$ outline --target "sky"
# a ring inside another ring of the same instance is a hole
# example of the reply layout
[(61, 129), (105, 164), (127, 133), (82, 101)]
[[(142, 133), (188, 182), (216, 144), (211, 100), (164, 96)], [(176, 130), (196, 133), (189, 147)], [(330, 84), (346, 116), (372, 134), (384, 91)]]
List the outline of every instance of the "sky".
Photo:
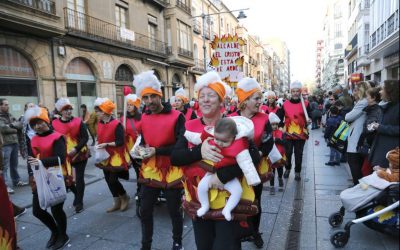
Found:
[(223, 0), (224, 4), (231, 10), (246, 8), (251, 8), (245, 12), (248, 18), (239, 20), (247, 29), (249, 33), (257, 35), (261, 38), (277, 37), (286, 42), (287, 46), (290, 51), (291, 69), (291, 80), (297, 80), (305, 82), (313, 81), (315, 77), (316, 41), (322, 37), (323, 18), (326, 10), (325, 7), (326, 0)]

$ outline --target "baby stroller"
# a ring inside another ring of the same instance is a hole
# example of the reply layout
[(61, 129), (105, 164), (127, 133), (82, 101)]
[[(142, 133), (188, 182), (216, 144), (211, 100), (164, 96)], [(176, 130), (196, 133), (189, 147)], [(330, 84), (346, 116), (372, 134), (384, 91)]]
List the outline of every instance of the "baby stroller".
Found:
[[(337, 248), (340, 248), (345, 246), (350, 238), (350, 227), (356, 224), (363, 223), (368, 227), (374, 230), (384, 233), (388, 235), (397, 236), (399, 235), (399, 183), (395, 183), (390, 185), (376, 195), (372, 195), (372, 200), (364, 200), (361, 204), (357, 204), (353, 209), (349, 209), (349, 207), (342, 206), (339, 212), (333, 213), (329, 218), (329, 224), (333, 227), (338, 227), (342, 224), (345, 210), (356, 213), (356, 219), (347, 222), (344, 228), (345, 229), (337, 230), (331, 234), (330, 242)], [(385, 217), (380, 215), (385, 214)], [(344, 204), (343, 199), (342, 202)]]

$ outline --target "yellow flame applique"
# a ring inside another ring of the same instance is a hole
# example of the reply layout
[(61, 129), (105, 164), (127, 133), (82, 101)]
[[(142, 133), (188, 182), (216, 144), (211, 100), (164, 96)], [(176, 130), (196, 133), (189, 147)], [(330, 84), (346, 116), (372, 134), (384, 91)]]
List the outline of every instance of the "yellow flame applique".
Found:
[(166, 182), (169, 183), (170, 183), (179, 179), (182, 178), (183, 174), (183, 170), (180, 168), (173, 166), (171, 166), (166, 176)]
[(211, 189), (209, 191), (210, 209), (220, 209), (224, 207), (226, 203), (227, 198), (230, 196), (229, 192), (225, 190)]
[(183, 187), (185, 192), (185, 200), (189, 202), (192, 201), (192, 198), (187, 186), (187, 182), (185, 181), (181, 182), (183, 183)]
[(12, 250), (12, 243), (13, 239), (11, 239), (9, 233), (1, 227), (0, 228), (0, 249), (3, 250)]
[(157, 157), (153, 156), (145, 163), (143, 161), (142, 168), (142, 176), (146, 179), (156, 180), (161, 182), (162, 180), (162, 174), (158, 168), (157, 170), (156, 163), (156, 158)]
[(263, 175), (267, 173), (268, 172), (270, 167), (268, 162), (267, 157), (262, 157), (261, 161), (257, 169), (259, 174), (259, 175)]
[(244, 62), (244, 56), (242, 56), (240, 57), (235, 60), (235, 64), (239, 66), (242, 66)]
[(299, 125), (292, 121), (291, 122), (288, 127), (287, 130), (288, 133), (291, 134), (296, 134), (300, 135), (302, 131)]
[(72, 151), (76, 146), (78, 144), (76, 140), (72, 139), (69, 135), (66, 136), (67, 152), (68, 152)]
[(242, 188), (243, 190), (242, 194), (241, 199), (246, 200), (252, 202), (253, 202), (255, 198), (255, 194), (253, 188), (248, 185), (246, 179), (247, 178), (242, 178), (241, 183)]

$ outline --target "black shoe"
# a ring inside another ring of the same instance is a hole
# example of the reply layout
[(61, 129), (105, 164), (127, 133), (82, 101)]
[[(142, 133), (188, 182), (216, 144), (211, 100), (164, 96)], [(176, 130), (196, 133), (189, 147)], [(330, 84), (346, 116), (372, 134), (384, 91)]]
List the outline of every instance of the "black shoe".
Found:
[(300, 173), (295, 173), (295, 179), (294, 177), (295, 181), (300, 181), (301, 179), (301, 177)]
[(82, 204), (79, 204), (75, 206), (75, 212), (77, 213), (81, 213), (84, 209)]
[(340, 166), (340, 161), (335, 161), (337, 162), (333, 162), (333, 166), (334, 165)]
[(291, 170), (286, 169), (288, 170), (285, 170), (283, 177), (287, 179), (289, 177), (290, 171)]
[(21, 208), (19, 209), (16, 211), (15, 211), (14, 215), (14, 219), (16, 219), (20, 217), (21, 216), (26, 213), (27, 209), (25, 208)]
[(66, 235), (61, 235), (63, 236), (59, 236), (57, 240), (54, 245), (53, 244), (52, 250), (56, 250), (61, 249), (67, 245), (70, 241), (69, 237)]
[(254, 240), (253, 241), (257, 248), (261, 249), (263, 247), (264, 243), (264, 242), (261, 236), (261, 233), (257, 233), (253, 235)]
[(278, 178), (279, 186), (279, 187), (283, 187), (284, 185), (283, 179), (282, 178)]
[(52, 233), (51, 236), (46, 245), (46, 248), (49, 249), (55, 244), (57, 240), (57, 235), (58, 237), (57, 233)]
[(276, 187), (272, 186), (270, 188), (270, 195), (275, 195), (275, 188)]
[(325, 165), (330, 166), (334, 166), (335, 164), (335, 162), (329, 161), (330, 162), (326, 162)]
[(172, 248), (172, 250), (183, 250), (184, 249), (181, 243), (175, 242), (174, 241)]

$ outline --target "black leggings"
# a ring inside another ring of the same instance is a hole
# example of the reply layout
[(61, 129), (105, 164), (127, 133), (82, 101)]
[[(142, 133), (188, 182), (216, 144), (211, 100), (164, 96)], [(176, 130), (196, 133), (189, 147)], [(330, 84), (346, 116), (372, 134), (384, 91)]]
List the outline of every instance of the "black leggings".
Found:
[(254, 233), (259, 233), (259, 229), (261, 218), (262, 208), (261, 203), (261, 199), (262, 193), (263, 183), (261, 183), (256, 186), (254, 186), (255, 200), (257, 200), (258, 213), (252, 217), (251, 218), (253, 225), (254, 229)]
[(195, 218), (197, 219), (192, 221), (193, 225), (196, 246), (198, 250), (241, 250), (241, 243), (240, 239), (237, 235), (240, 226), (238, 221), (214, 220), (206, 220), (199, 218)]
[(152, 241), (153, 231), (153, 212), (156, 201), (162, 189), (165, 195), (168, 210), (172, 223), (173, 242), (182, 243), (183, 221), (181, 209), (182, 189), (166, 189), (154, 188), (143, 185), (141, 188), (140, 198), (141, 202), (140, 212), (141, 214), (142, 236), (142, 245), (143, 249), (150, 249)]
[(304, 146), (305, 144), (305, 140), (287, 140), (286, 143), (286, 153), (287, 159), (285, 168), (290, 171), (292, 166), (291, 160), (292, 162), (292, 154), (294, 150), (295, 160), (295, 170), (296, 174), (301, 172), (303, 153)]
[(362, 178), (362, 166), (364, 159), (361, 154), (357, 153), (347, 153), (347, 159), (351, 172), (354, 185), (356, 185), (360, 182), (358, 180)]
[(76, 176), (76, 192), (74, 202), (73, 204), (74, 206), (79, 205), (83, 205), (83, 201), (85, 186), (84, 174), (87, 162), (87, 160), (84, 161), (76, 163), (74, 163), (73, 166), (75, 170)]
[(32, 205), (32, 209), (33, 215), (41, 221), (44, 225), (48, 227), (53, 234), (66, 235), (67, 221), (66, 215), (63, 209), (63, 206), (64, 202), (61, 203), (57, 205), (51, 207), (51, 211), (52, 215), (45, 210), (41, 209), (39, 203), (38, 195), (35, 191), (33, 194)]
[(277, 168), (272, 168), (272, 171), (273, 175), (270, 180), (270, 186), (274, 186), (275, 180), (275, 175), (276, 171), (278, 174), (278, 178), (282, 178), (283, 174), (283, 167), (279, 167)]
[(114, 197), (118, 197), (126, 194), (126, 192), (123, 186), (119, 180), (119, 178), (128, 179), (129, 179), (129, 172), (127, 171), (117, 172), (113, 172), (105, 170), (103, 170), (104, 176), (105, 176), (105, 180), (113, 196)]

